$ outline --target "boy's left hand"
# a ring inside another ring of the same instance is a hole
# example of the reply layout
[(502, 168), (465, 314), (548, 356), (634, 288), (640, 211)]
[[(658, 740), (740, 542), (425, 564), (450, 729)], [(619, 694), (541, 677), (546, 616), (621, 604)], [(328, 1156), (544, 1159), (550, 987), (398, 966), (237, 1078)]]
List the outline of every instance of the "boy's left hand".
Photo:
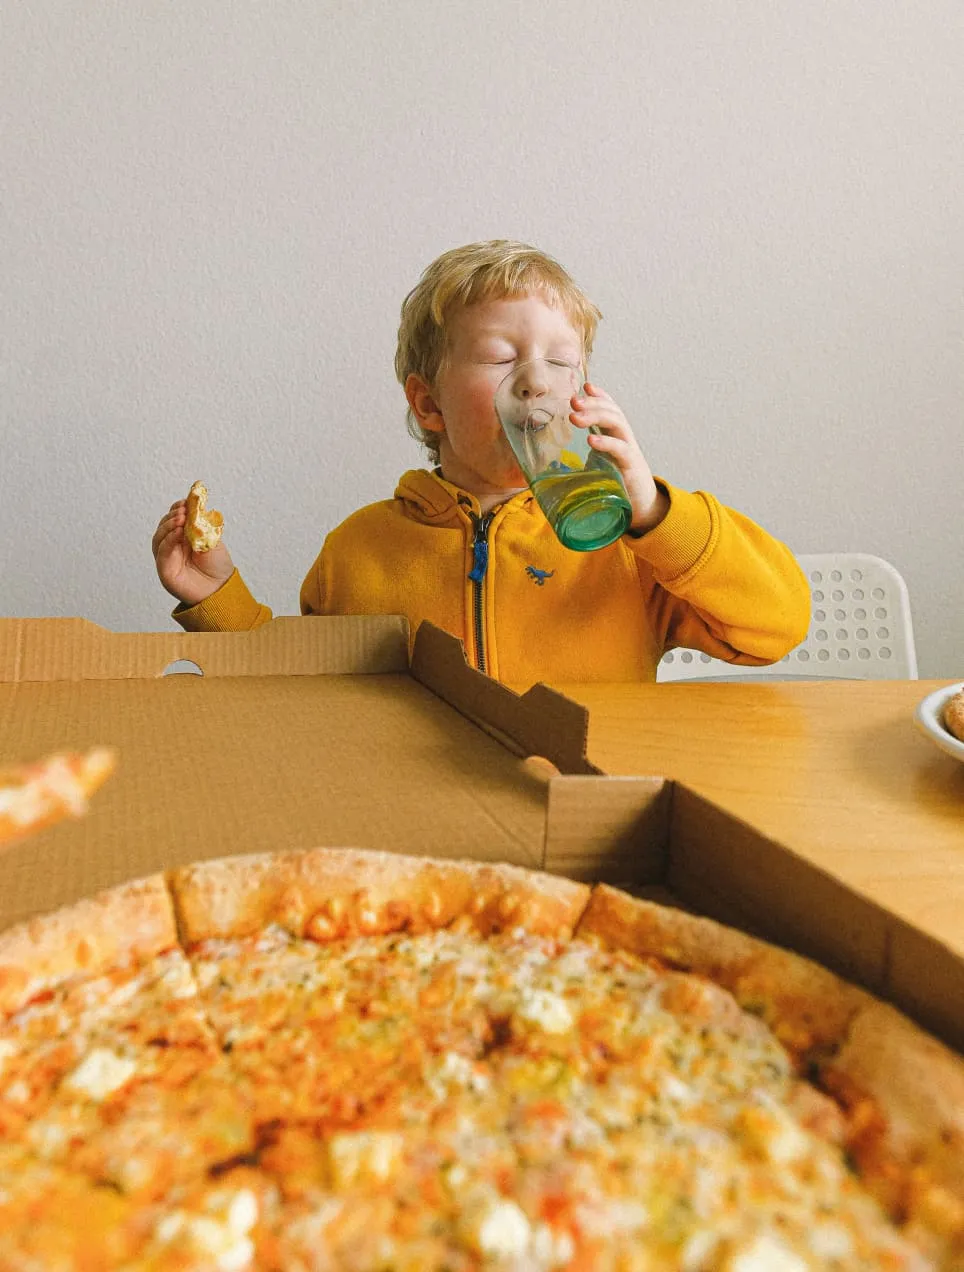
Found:
[(663, 520), (669, 508), (669, 498), (656, 484), (648, 464), (622, 410), (605, 391), (587, 381), (584, 387), (585, 396), (572, 398), (571, 421), (581, 427), (596, 426), (601, 433), (589, 435), (589, 444), (592, 449), (606, 455), (620, 471), (633, 511), (630, 530), (637, 534), (651, 530)]

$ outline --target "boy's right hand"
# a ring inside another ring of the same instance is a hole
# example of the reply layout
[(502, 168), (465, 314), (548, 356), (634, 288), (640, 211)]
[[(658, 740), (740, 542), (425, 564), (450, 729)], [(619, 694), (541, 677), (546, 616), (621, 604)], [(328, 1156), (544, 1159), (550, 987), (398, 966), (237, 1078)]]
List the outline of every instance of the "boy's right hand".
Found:
[(152, 546), (157, 572), (163, 587), (181, 603), (190, 606), (199, 603), (214, 593), (231, 577), (235, 568), (229, 553), (222, 542), (206, 553), (197, 553), (192, 550), (184, 532), (186, 517), (186, 501), (180, 500), (173, 504), (167, 514), (161, 518), (153, 537)]

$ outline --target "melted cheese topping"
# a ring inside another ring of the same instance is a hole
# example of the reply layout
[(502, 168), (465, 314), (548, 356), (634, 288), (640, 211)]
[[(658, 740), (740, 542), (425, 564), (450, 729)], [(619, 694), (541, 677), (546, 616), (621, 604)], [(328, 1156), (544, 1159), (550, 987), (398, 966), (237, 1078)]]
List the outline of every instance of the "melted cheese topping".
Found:
[[(297, 1215), (278, 1222), (272, 1236), (293, 1266), (321, 1255), (339, 1268), (497, 1269), (543, 1272), (566, 1267), (796, 1272), (810, 1267), (920, 1269), (932, 1266), (901, 1235), (849, 1170), (841, 1150), (808, 1129), (794, 1108), (798, 1082), (786, 1052), (761, 1021), (740, 1011), (729, 995), (711, 983), (574, 941), (564, 945), (518, 932), (484, 941), (452, 931), (316, 944), (274, 930), (248, 942), (205, 942), (193, 962), (205, 1005), (260, 1124), (291, 1128), (264, 1157), (286, 1191), (301, 1189)], [(308, 1126), (325, 1151), (314, 1157), (292, 1128)]]
[(550, 1272), (569, 1268), (608, 1272), (799, 1272), (809, 1268), (921, 1270), (931, 1267), (854, 1178), (839, 1147), (814, 1132), (823, 1096), (802, 1100), (788, 1054), (765, 1026), (711, 983), (577, 941), (564, 943), (515, 932), (485, 940), (455, 931), (318, 943), (270, 929), (246, 941), (206, 941), (188, 961), (178, 950), (137, 968), (70, 983), (0, 1027), (0, 1148), (15, 1137), (28, 1157), (90, 1181), (72, 1216), (38, 1223), (35, 1178), (19, 1159), (0, 1169), (0, 1265), (23, 1267), (121, 1266), (158, 1272), (198, 1268), (240, 1272), (261, 1267), (422, 1272)]
[(97, 1048), (87, 1054), (78, 1067), (64, 1078), (65, 1087), (78, 1091), (97, 1101), (101, 1101), (124, 1085), (135, 1074), (137, 1067), (133, 1060), (118, 1055), (106, 1048)]

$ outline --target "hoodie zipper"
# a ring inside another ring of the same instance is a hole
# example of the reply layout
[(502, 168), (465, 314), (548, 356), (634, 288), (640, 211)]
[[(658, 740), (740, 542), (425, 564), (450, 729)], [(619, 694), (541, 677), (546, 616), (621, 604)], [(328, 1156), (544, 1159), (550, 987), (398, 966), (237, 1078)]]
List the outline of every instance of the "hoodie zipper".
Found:
[(473, 616), (477, 667), (481, 672), (486, 673), (483, 610), (483, 593), (484, 581), (488, 566), (489, 545), (488, 540), (488, 531), (495, 514), (494, 510), (478, 517), (472, 511), (468, 511), (474, 525), (473, 550), (473, 566), (468, 576), (473, 585)]

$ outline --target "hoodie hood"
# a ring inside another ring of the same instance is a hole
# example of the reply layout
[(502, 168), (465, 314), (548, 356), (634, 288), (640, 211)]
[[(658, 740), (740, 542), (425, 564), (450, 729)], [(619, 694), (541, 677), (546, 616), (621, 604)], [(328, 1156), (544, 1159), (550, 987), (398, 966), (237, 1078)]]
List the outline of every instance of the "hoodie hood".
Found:
[[(395, 491), (395, 497), (404, 503), (409, 514), (419, 521), (439, 526), (463, 524), (465, 512), (480, 514), (480, 507), (477, 497), (461, 489), (433, 472), (424, 469), (408, 470), (401, 476)], [(533, 509), (537, 507), (531, 491), (526, 489), (511, 497), (506, 503), (505, 508)]]

